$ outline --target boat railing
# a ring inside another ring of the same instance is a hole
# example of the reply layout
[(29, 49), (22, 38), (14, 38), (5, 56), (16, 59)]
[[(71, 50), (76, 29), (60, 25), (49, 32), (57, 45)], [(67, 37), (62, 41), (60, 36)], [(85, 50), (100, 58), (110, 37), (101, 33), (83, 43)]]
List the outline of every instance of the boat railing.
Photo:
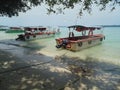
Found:
[(74, 41), (78, 40), (85, 39), (89, 37), (87, 36), (78, 36), (74, 37), (70, 37), (67, 39), (72, 40), (76, 40)]

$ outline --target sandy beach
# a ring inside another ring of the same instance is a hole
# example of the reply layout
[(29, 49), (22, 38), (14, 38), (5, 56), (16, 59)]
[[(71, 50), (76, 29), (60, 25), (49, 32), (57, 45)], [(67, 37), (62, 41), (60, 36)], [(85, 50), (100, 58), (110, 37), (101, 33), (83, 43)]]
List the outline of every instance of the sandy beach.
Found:
[[(23, 58), (27, 60), (23, 60), (22, 58), (14, 56), (14, 55), (8, 52), (2, 51), (0, 51), (0, 85), (0, 90), (50, 90), (50, 87), (53, 90), (59, 89), (64, 87), (64, 85), (66, 85), (69, 80), (74, 79), (70, 77), (74, 77), (76, 76), (72, 75), (70, 71), (66, 69), (65, 70), (65, 66), (63, 67), (62, 65), (55, 62), (54, 62), (52, 58), (43, 56), (44, 55), (35, 56), (40, 59), (35, 59), (35, 58), (30, 59), (31, 56), (25, 56), (27, 57)], [(32, 60), (34, 61), (31, 61)]]
[(9, 45), (1, 44), (2, 47), (0, 51), (0, 90), (120, 90), (120, 70), (119, 72), (120, 67), (112, 64), (100, 62), (94, 62), (96, 61), (92, 59), (94, 58), (87, 58), (85, 62), (85, 60), (80, 60), (78, 57), (70, 58), (66, 56), (61, 56), (49, 57), (45, 55), (39, 54), (37, 52), (33, 51), (28, 48), (26, 48), (18, 46)]

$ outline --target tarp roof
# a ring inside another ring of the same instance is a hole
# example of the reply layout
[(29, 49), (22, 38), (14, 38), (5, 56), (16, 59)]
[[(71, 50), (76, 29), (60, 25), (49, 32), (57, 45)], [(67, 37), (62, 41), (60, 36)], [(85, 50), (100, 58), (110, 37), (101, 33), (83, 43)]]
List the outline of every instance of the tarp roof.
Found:
[(80, 28), (84, 28), (86, 26), (78, 25), (71, 25), (73, 26), (68, 26), (68, 28), (75, 28), (79, 27)]
[(80, 25), (74, 25), (67, 27), (69, 28), (73, 28), (77, 31), (79, 32), (87, 30), (91, 30), (100, 29), (99, 27), (88, 27)]

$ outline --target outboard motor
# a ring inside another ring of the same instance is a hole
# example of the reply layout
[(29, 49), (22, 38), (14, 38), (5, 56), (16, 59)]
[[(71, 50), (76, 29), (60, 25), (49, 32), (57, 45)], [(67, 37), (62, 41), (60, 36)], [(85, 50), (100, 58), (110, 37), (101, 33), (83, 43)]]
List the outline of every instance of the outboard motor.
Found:
[(62, 47), (66, 48), (66, 45), (70, 42), (66, 39), (63, 39), (61, 44), (57, 45), (56, 44), (56, 48), (61, 48)]

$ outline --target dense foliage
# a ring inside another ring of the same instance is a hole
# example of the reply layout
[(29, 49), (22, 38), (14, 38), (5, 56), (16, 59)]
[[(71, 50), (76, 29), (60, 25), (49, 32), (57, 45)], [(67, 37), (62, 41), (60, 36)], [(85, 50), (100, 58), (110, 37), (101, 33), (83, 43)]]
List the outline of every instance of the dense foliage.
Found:
[(95, 5), (99, 6), (100, 8), (98, 9), (103, 10), (105, 10), (108, 5), (109, 5), (111, 10), (114, 10), (117, 5), (120, 5), (120, 0), (0, 0), (0, 16), (7, 16), (9, 17), (14, 16), (18, 16), (19, 14), (19, 12), (25, 12), (33, 7), (43, 4), (49, 5), (48, 6), (48, 8), (47, 9), (49, 13), (53, 12), (54, 13), (60, 13), (64, 11), (64, 9), (68, 9), (66, 8), (73, 9), (77, 4), (79, 7), (78, 9), (81, 11), (79, 12), (80, 16), (83, 12), (84, 11), (86, 11), (90, 13), (92, 10), (92, 6)]

